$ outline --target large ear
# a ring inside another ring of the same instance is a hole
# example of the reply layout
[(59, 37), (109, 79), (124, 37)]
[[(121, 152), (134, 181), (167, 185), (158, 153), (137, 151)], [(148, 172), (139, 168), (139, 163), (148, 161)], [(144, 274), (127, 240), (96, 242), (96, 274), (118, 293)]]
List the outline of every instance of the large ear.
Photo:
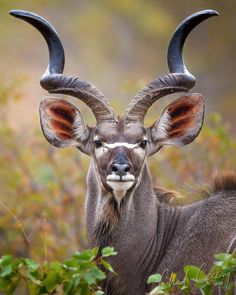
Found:
[(159, 146), (166, 145), (176, 145), (180, 146), (188, 144), (194, 140), (198, 135), (201, 129), (203, 123), (205, 106), (204, 99), (201, 94), (192, 94), (187, 96), (181, 97), (173, 102), (165, 109), (160, 118), (154, 125), (150, 127), (151, 136), (154, 144), (158, 144)]
[(68, 147), (75, 146), (83, 148), (84, 143), (89, 136), (89, 129), (85, 123), (81, 114), (77, 108), (73, 105), (65, 100), (49, 97), (42, 100), (39, 110), (40, 110), (40, 117), (42, 129), (45, 136), (48, 141), (53, 145), (57, 147)]

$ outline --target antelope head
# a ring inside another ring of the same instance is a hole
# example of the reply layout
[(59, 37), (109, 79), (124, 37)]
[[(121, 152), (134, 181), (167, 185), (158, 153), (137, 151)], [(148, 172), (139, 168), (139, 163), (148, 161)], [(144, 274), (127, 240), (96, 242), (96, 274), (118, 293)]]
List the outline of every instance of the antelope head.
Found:
[(41, 86), (50, 93), (59, 93), (77, 97), (87, 104), (94, 114), (97, 123), (95, 127), (88, 127), (85, 122), (79, 110), (72, 104), (65, 100), (49, 97), (42, 100), (40, 106), (40, 115), (42, 130), (47, 140), (56, 147), (69, 147), (74, 146), (84, 153), (90, 155), (94, 164), (97, 178), (100, 182), (102, 190), (111, 192), (117, 201), (121, 200), (126, 194), (137, 186), (147, 157), (154, 154), (165, 145), (186, 145), (193, 141), (199, 133), (203, 124), (204, 110), (204, 98), (199, 94), (194, 94), (183, 96), (179, 98), (166, 107), (159, 119), (151, 126), (145, 128), (144, 123), (145, 115), (152, 104), (162, 97), (177, 92), (187, 92), (195, 85), (195, 78), (186, 68), (182, 56), (183, 46), (186, 39), (191, 30), (204, 20), (212, 16), (217, 15), (217, 11), (209, 10), (201, 11), (192, 15), (183, 21), (176, 30), (170, 42), (168, 52), (168, 62), (170, 73), (155, 79), (147, 84), (132, 100), (125, 113), (122, 117), (116, 116), (110, 104), (100, 91), (90, 84), (78, 78), (63, 74), (64, 62), (64, 52), (62, 44), (55, 30), (50, 23), (38, 15), (24, 11), (16, 10), (9, 13), (14, 16), (23, 19), (40, 31), (47, 43), (49, 50), (49, 65), (41, 80)]

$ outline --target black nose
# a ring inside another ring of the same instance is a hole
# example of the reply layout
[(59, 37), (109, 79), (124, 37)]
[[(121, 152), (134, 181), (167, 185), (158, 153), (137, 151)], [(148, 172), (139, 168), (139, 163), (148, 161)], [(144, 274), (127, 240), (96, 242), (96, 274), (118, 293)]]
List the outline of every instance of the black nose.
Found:
[(114, 163), (113, 162), (111, 169), (112, 167), (112, 171), (116, 173), (114, 174), (121, 176), (119, 177), (126, 175), (128, 171), (129, 173), (130, 169), (130, 165), (125, 163), (124, 164)]

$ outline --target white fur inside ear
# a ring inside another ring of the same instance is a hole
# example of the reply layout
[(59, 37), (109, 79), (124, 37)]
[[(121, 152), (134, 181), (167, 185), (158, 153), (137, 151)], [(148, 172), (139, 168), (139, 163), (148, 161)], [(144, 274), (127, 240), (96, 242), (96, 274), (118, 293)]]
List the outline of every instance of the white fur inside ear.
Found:
[(156, 140), (162, 140), (167, 138), (168, 136), (168, 131), (171, 125), (171, 118), (167, 110), (165, 110), (161, 116), (159, 121), (158, 122), (157, 126), (156, 124), (155, 132), (156, 136), (155, 137)]
[(80, 141), (84, 141), (87, 138), (88, 134), (88, 130), (86, 125), (79, 111), (77, 109), (77, 113), (73, 123), (73, 131), (76, 139)]

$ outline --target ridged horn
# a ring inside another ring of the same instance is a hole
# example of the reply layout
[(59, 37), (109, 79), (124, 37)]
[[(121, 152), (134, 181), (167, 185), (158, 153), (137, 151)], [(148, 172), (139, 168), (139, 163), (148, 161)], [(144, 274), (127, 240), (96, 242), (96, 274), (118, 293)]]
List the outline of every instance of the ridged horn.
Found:
[(16, 17), (24, 20), (34, 26), (43, 36), (47, 43), (49, 52), (49, 64), (46, 71), (40, 81), (42, 87), (50, 93), (57, 93), (69, 95), (76, 97), (86, 103), (93, 113), (98, 123), (106, 121), (116, 121), (115, 115), (108, 101), (100, 91), (89, 83), (78, 78), (71, 76), (62, 74), (64, 67), (64, 50), (61, 42), (53, 26), (46, 20), (40, 16), (31, 12), (20, 10), (13, 10), (9, 13), (15, 17)]
[(195, 84), (195, 78), (186, 68), (182, 55), (184, 43), (190, 32), (200, 23), (210, 17), (218, 15), (218, 12), (211, 10), (204, 10), (193, 14), (184, 20), (177, 28), (169, 44), (167, 59), (170, 72), (170, 74), (165, 75), (151, 81), (143, 88), (139, 92), (132, 100), (124, 116), (127, 123), (128, 122), (139, 121), (143, 122), (146, 114), (151, 105), (164, 96), (177, 92), (188, 92)]

